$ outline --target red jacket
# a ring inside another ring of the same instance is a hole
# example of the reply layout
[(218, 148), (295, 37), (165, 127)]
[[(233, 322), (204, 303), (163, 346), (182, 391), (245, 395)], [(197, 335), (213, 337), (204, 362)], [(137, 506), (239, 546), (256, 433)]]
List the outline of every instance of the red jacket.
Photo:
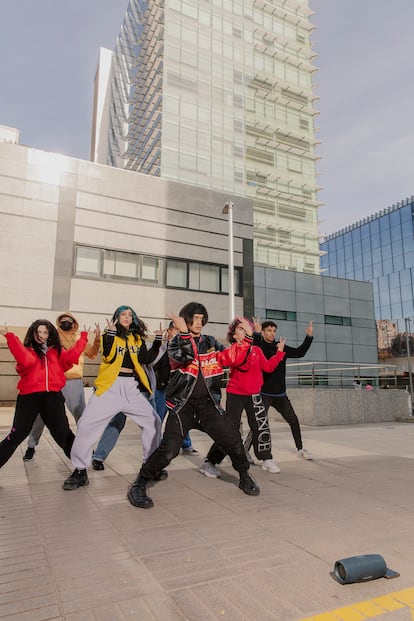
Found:
[(263, 372), (271, 373), (285, 357), (285, 352), (278, 351), (272, 358), (267, 359), (260, 348), (256, 346), (252, 346), (250, 352), (247, 357), (245, 363), (240, 366), (231, 368), (230, 373), (229, 382), (226, 389), (228, 393), (243, 395), (250, 395), (260, 393), (263, 382)]
[(32, 348), (24, 346), (18, 337), (13, 333), (9, 332), (4, 335), (7, 340), (8, 346), (17, 363), (16, 370), (20, 377), (17, 387), (20, 394), (23, 395), (39, 392), (57, 392), (61, 390), (66, 383), (65, 372), (78, 362), (79, 357), (85, 348), (88, 338), (88, 332), (81, 332), (80, 338), (72, 348), (67, 350), (62, 349), (60, 355), (55, 348), (49, 348), (46, 353), (42, 361)]

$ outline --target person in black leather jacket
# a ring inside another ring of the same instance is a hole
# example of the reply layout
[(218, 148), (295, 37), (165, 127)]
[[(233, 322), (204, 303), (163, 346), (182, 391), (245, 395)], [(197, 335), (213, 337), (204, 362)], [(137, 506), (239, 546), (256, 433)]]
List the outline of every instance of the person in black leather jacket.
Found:
[(201, 304), (194, 301), (181, 308), (179, 316), (169, 315), (179, 332), (168, 345), (171, 369), (170, 378), (166, 391), (166, 401), (170, 410), (161, 444), (142, 466), (137, 478), (128, 491), (128, 499), (135, 507), (148, 508), (153, 507), (153, 501), (147, 494), (147, 485), (152, 480), (157, 480), (161, 472), (179, 453), (183, 437), (193, 428), (197, 428), (205, 432), (226, 451), (240, 477), (239, 488), (248, 495), (258, 495), (261, 491), (248, 473), (249, 465), (239, 431), (233, 424), (230, 417), (225, 415), (214, 398), (212, 387), (216, 378), (223, 373), (223, 366), (236, 366), (244, 360), (246, 352), (251, 344), (251, 328), (246, 320), (246, 331), (250, 336), (244, 344), (235, 344), (226, 350), (214, 337), (200, 334), (208, 319), (207, 309)]

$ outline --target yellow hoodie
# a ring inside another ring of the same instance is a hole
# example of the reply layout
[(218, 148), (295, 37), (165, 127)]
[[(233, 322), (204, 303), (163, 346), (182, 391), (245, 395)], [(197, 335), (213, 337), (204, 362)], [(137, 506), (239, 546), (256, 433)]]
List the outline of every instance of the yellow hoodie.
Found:
[[(77, 341), (80, 337), (79, 329), (79, 325), (75, 317), (70, 312), (66, 312), (59, 315), (56, 320), (56, 323), (60, 341), (63, 349), (70, 349)], [(74, 364), (65, 374), (66, 380), (77, 379), (83, 379), (84, 358), (85, 354), (89, 359), (95, 359), (99, 353), (100, 345), (100, 337), (95, 337), (93, 344), (87, 344), (85, 349), (79, 358), (78, 364)], [(65, 331), (60, 328), (60, 322), (63, 317), (70, 317), (73, 321), (73, 326), (70, 331)]]

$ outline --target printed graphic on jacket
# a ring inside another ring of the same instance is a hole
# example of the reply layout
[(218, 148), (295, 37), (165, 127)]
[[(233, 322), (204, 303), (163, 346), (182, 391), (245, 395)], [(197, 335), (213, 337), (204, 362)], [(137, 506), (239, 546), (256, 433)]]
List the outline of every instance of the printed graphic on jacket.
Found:
[(178, 366), (174, 361), (171, 361), (172, 372), (178, 371), (184, 375), (189, 375), (196, 378), (199, 372), (199, 367), (201, 366), (202, 373), (205, 378), (214, 377), (220, 375), (222, 375), (223, 371), (222, 367), (217, 358), (217, 352), (215, 351), (204, 353), (199, 353), (197, 358), (196, 358), (185, 367)]

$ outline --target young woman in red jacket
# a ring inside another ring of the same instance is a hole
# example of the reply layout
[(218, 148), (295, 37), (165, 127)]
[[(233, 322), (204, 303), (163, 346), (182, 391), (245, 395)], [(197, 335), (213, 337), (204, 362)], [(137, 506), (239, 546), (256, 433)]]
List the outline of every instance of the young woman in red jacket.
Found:
[(28, 328), (23, 344), (14, 333), (8, 331), (6, 327), (0, 329), (0, 334), (6, 338), (9, 349), (17, 363), (16, 370), (20, 377), (17, 387), (18, 393), (14, 418), (11, 430), (0, 443), (0, 468), (6, 463), (20, 444), (29, 434), (34, 421), (39, 413), (56, 442), (69, 458), (74, 438), (65, 411), (64, 400), (61, 390), (66, 380), (64, 373), (76, 364), (87, 343), (88, 333), (84, 331), (73, 348), (65, 350), (61, 348), (58, 331), (51, 322), (42, 319), (36, 321)]
[[(262, 468), (272, 473), (276, 473), (281, 470), (273, 460), (271, 449), (271, 435), (266, 412), (262, 402), (260, 391), (263, 383), (263, 371), (271, 373), (283, 359), (285, 355), (283, 351), (286, 339), (280, 339), (277, 353), (271, 358), (267, 360), (259, 347), (251, 345), (242, 364), (236, 367), (230, 368), (229, 381), (226, 390), (226, 412), (236, 427), (239, 428), (243, 410), (246, 411), (249, 426), (253, 435), (253, 446), (255, 454), (258, 460), (262, 461)], [(225, 458), (225, 453), (215, 442), (210, 449), (200, 471), (207, 476), (217, 478), (221, 474), (215, 466)], [(229, 326), (227, 337), (230, 343), (241, 343), (245, 338), (249, 338), (239, 318), (236, 318)]]

